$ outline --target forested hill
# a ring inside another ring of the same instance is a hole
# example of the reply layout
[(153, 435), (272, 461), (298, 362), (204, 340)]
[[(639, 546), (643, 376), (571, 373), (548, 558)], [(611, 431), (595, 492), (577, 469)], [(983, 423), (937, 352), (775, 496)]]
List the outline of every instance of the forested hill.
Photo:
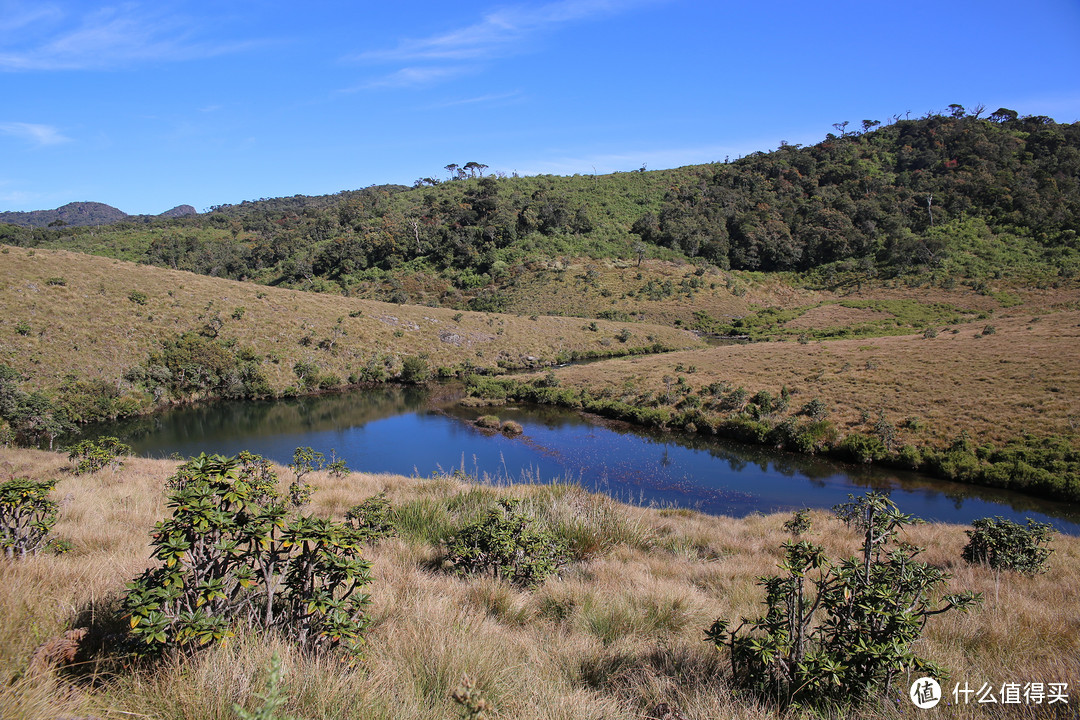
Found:
[(77, 228), (31, 229), (0, 225), (0, 242), (76, 249), (222, 276), (327, 290), (419, 271), (438, 273), (458, 288), (472, 289), (499, 282), (531, 260), (556, 256), (637, 258), (649, 256), (698, 258), (725, 269), (802, 270), (838, 263), (897, 273), (923, 266), (964, 273), (1013, 272), (1026, 267), (1069, 278), (1080, 272), (1080, 123), (1062, 124), (1001, 108), (985, 118), (951, 105), (949, 113), (913, 120), (863, 121), (857, 132), (842, 123), (820, 143), (809, 147), (789, 146), (727, 162), (658, 171), (635, 171), (608, 175), (510, 177), (488, 174), (480, 163), (447, 166), (451, 179), (423, 178), (412, 188), (389, 185), (325, 196), (272, 199), (214, 208), (206, 214), (137, 224), (121, 222), (91, 236)]
[(863, 122), (864, 132), (833, 135), (813, 147), (784, 146), (770, 154), (758, 153), (729, 165), (703, 170), (694, 182), (670, 189), (658, 213), (648, 213), (636, 221), (632, 230), (646, 240), (736, 268), (770, 270), (801, 269), (854, 257), (870, 257), (896, 265), (932, 262), (946, 246), (949, 231), (965, 218), (978, 219), (986, 231), (1028, 236), (1044, 247), (1077, 248), (1076, 232), (1080, 218), (1080, 124), (1060, 125), (1045, 117), (1017, 118), (1015, 112), (1000, 110), (986, 119), (956, 114), (895, 123), (872, 131), (873, 122)]

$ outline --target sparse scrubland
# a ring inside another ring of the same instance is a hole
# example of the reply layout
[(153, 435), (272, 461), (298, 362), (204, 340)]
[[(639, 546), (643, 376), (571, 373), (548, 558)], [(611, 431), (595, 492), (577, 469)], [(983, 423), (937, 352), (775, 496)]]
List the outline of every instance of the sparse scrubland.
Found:
[[(689, 511), (631, 507), (566, 485), (482, 486), (461, 477), (408, 478), (384, 475), (313, 473), (310, 514), (343, 519), (348, 508), (384, 492), (398, 535), (374, 543), (362, 553), (371, 562), (371, 623), (360, 663), (351, 665), (331, 654), (309, 655), (276, 636), (245, 633), (189, 656), (138, 661), (117, 651), (127, 624), (118, 609), (126, 584), (156, 562), (150, 555), (153, 524), (166, 516), (164, 487), (178, 463), (126, 457), (122, 467), (76, 476), (64, 456), (33, 450), (5, 450), (3, 474), (60, 479), (54, 492), (61, 509), (54, 533), (71, 541), (71, 551), (0, 563), (0, 682), (0, 716), (32, 718), (75, 717), (234, 718), (233, 705), (257, 707), (273, 653), (282, 657), (286, 702), (280, 714), (302, 718), (461, 718), (451, 694), (468, 675), (497, 718), (647, 718), (663, 702), (688, 718), (775, 717), (777, 707), (732, 685), (727, 656), (702, 639), (714, 620), (760, 614), (764, 592), (755, 579), (778, 571), (788, 516), (712, 517)], [(1074, 610), (1080, 586), (1080, 540), (1055, 535), (1047, 572), (1031, 576), (967, 563), (961, 557), (967, 538), (960, 525), (910, 525), (901, 538), (926, 548), (921, 559), (951, 574), (945, 592), (981, 592), (982, 605), (967, 613), (931, 617), (915, 651), (952, 672), (945, 693), (956, 683), (1071, 682), (1073, 704), (1080, 667), (1080, 623)], [(446, 571), (444, 539), (463, 524), (480, 518), (503, 497), (519, 499), (518, 508), (552, 531), (569, 548), (570, 562), (531, 588), (486, 575), (463, 577)], [(822, 544), (834, 559), (858, 555), (861, 533), (820, 512), (811, 512), (812, 529), (799, 537)], [(57, 670), (30, 660), (42, 642), (78, 627), (92, 628), (76, 664)], [(889, 695), (838, 713), (848, 717), (908, 717), (920, 712), (906, 700), (908, 677), (902, 673)], [(1024, 706), (943, 705), (934, 712), (941, 717), (1011, 717)], [(1059, 704), (1026, 709), (1063, 717), (1076, 710)], [(275, 467), (284, 480), (291, 472)]]
[[(472, 312), (394, 304), (267, 287), (66, 252), (5, 248), (0, 265), (0, 361), (24, 375), (27, 387), (66, 394), (61, 387), (74, 381), (103, 382), (138, 408), (165, 402), (229, 395), (228, 388), (181, 385), (155, 397), (147, 377), (124, 377), (139, 366), (166, 364), (161, 352), (165, 343), (187, 342), (202, 354), (244, 358), (261, 378), (261, 386), (237, 394), (288, 394), (335, 388), (350, 383), (400, 378), (409, 357), (423, 360), (429, 375), (452, 376), (468, 371), (526, 367), (583, 358), (699, 346), (701, 342), (687, 331), (658, 325), (634, 325), (632, 337), (625, 343), (615, 338), (627, 323), (597, 320), (595, 330), (584, 330), (579, 319)], [(63, 284), (48, 281), (62, 276)]]

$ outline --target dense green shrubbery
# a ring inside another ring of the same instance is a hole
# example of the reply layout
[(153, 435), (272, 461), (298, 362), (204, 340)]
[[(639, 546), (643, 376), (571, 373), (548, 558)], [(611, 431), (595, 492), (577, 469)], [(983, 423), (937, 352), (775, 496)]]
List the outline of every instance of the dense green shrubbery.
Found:
[[(169, 496), (172, 517), (156, 525), (153, 535), (154, 557), (164, 564), (148, 570), (133, 581), (124, 600), (132, 633), (146, 651), (174, 648), (190, 650), (231, 636), (237, 626), (280, 632), (308, 651), (336, 648), (357, 657), (369, 622), (365, 609), (370, 597), (361, 590), (370, 580), (369, 565), (359, 554), (363, 538), (349, 526), (324, 519), (290, 514), (274, 493), (241, 479), (241, 460), (205, 455), (186, 464), (179, 488)], [(247, 477), (256, 482), (264, 480), (258, 461), (248, 463)]]
[(1012, 570), (1030, 575), (1042, 573), (1048, 569), (1046, 563), (1052, 551), (1047, 547), (1054, 531), (1050, 525), (1028, 519), (1025, 526), (998, 516), (994, 518), (984, 518), (973, 521), (973, 529), (966, 532), (970, 540), (963, 550), (962, 556), (967, 562), (985, 564), (992, 568)]
[(887, 458), (888, 454), (884, 443), (877, 436), (870, 436), (859, 433), (850, 433), (841, 440), (833, 449), (833, 454), (853, 462), (865, 464), (883, 460)]
[(142, 403), (139, 397), (124, 394), (118, 389), (117, 384), (100, 379), (84, 380), (72, 375), (67, 377), (60, 388), (58, 404), (73, 423), (85, 423), (109, 420), (134, 415), (140, 411)]
[(401, 382), (412, 384), (422, 384), (431, 379), (432, 373), (427, 358), (422, 356), (414, 356), (410, 355), (405, 357), (402, 363), (402, 367), (399, 378)]
[(187, 332), (162, 342), (162, 348), (151, 353), (144, 364), (131, 369), (125, 375), (126, 379), (143, 387), (154, 395), (155, 401), (160, 401), (166, 393), (174, 399), (184, 401), (207, 397), (224, 398), (255, 398), (272, 394), (271, 387), (259, 368), (262, 358), (249, 350), (233, 348), (229, 343), (192, 332)]
[(27, 393), (20, 389), (19, 385), (25, 378), (21, 373), (6, 365), (0, 363), (0, 437), (5, 444), (18, 442), (29, 445), (38, 445), (47, 439), (50, 451), (57, 437), (75, 429), (66, 411), (49, 396), (39, 391)]
[(476, 574), (487, 573), (515, 584), (527, 587), (534, 586), (567, 562), (569, 558), (563, 541), (518, 510), (518, 501), (500, 500), (498, 507), (490, 509), (484, 518), (463, 526), (446, 540), (447, 559), (460, 574)]
[(81, 441), (69, 450), (69, 459), (73, 462), (75, 475), (81, 475), (95, 472), (109, 465), (115, 470), (123, 466), (119, 456), (130, 455), (132, 451), (130, 446), (122, 442), (116, 437), (107, 436), (92, 440)]
[(48, 496), (56, 484), (56, 480), (36, 481), (25, 478), (13, 478), (0, 485), (0, 546), (7, 558), (24, 557), (29, 554), (36, 554), (47, 547), (50, 543), (49, 534), (58, 517), (57, 503)]
[[(825, 554), (824, 548), (804, 540), (784, 543), (785, 557), (779, 567), (783, 574), (763, 577), (758, 582), (766, 589), (765, 613), (731, 628), (730, 622), (719, 618), (705, 634), (719, 648), (729, 651), (733, 681), (785, 706), (796, 702), (828, 707), (854, 704), (888, 691), (892, 681), (906, 671), (922, 672), (945, 678), (944, 670), (916, 654), (915, 646), (929, 617), (954, 609), (966, 610), (979, 601), (972, 593), (936, 597), (949, 576), (942, 570), (917, 560), (920, 549), (895, 540), (900, 529), (913, 521), (883, 495), (872, 493), (835, 508), (838, 517), (863, 531), (862, 557), (834, 561)], [(789, 529), (801, 532), (808, 528), (796, 519)]]
[(397, 535), (397, 529), (393, 520), (391, 504), (384, 494), (380, 493), (367, 499), (361, 503), (350, 507), (345, 514), (346, 521), (360, 537), (369, 542)]

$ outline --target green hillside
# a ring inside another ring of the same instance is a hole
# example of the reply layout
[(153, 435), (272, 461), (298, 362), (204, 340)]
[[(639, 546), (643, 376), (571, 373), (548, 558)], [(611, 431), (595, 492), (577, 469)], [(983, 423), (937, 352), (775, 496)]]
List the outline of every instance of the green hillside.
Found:
[(562, 258), (683, 260), (725, 269), (810, 272), (808, 282), (827, 287), (854, 277), (917, 277), (934, 284), (1010, 276), (1025, 282), (1051, 283), (1072, 280), (1080, 268), (1080, 184), (1080, 126), (1001, 109), (984, 118), (955, 107), (947, 114), (881, 124), (864, 120), (860, 132), (848, 132), (846, 123), (813, 147), (786, 146), (733, 161), (668, 170), (567, 177), (486, 175), (480, 163), (447, 166), (452, 179), (423, 178), (412, 188), (389, 184), (327, 196), (268, 199), (214, 208), (202, 215), (94, 228), (28, 228), (0, 225), (0, 241), (21, 246), (72, 249), (217, 276), (320, 291), (493, 311), (514, 303), (516, 282), (540, 263)]

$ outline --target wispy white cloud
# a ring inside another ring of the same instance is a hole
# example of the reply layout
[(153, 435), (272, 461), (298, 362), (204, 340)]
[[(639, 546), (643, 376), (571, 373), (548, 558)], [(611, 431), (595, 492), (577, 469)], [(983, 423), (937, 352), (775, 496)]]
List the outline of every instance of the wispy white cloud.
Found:
[(2, 2), (0, 6), (0, 33), (11, 33), (44, 21), (60, 19), (63, 15), (59, 8), (51, 4), (45, 3), (36, 3), (29, 5), (16, 2)]
[(472, 71), (468, 66), (454, 66), (446, 67), (432, 66), (430, 67), (406, 67), (362, 85), (359, 89), (394, 87), (405, 87), (426, 85), (466, 74)]
[[(372, 84), (371, 87), (396, 85), (392, 80), (403, 73), (405, 78), (423, 71), (416, 63), (432, 63), (429, 73), (436, 68), (450, 69), (463, 62), (479, 63), (527, 51), (531, 40), (542, 33), (552, 31), (565, 24), (616, 14), (640, 5), (662, 2), (666, 0), (559, 0), (538, 7), (523, 5), (502, 8), (486, 13), (479, 22), (426, 37), (402, 39), (396, 47), (367, 51), (349, 56), (346, 60), (377, 64), (407, 64), (411, 65)], [(424, 77), (424, 82), (452, 77), (456, 73), (446, 72), (441, 76), (430, 74)], [(400, 86), (408, 83), (395, 83)]]
[(48, 125), (18, 122), (0, 123), (0, 133), (26, 140), (38, 146), (50, 146), (69, 142), (70, 138), (63, 135), (57, 128)]
[(212, 57), (241, 50), (251, 46), (251, 42), (217, 42), (199, 39), (200, 29), (195, 21), (131, 3), (96, 9), (76, 16), (56, 6), (47, 6), (36, 12), (27, 4), (17, 1), (3, 4), (9, 20), (0, 21), (0, 28), (15, 24), (21, 32), (4, 32), (0, 37), (0, 70), (13, 71), (106, 69), (149, 61), (175, 61)]
[(433, 103), (426, 106), (426, 109), (441, 109), (469, 105), (481, 105), (506, 104), (515, 101), (520, 100), (523, 96), (520, 91), (513, 91), (504, 93), (491, 94), (445, 101), (446, 102)]

